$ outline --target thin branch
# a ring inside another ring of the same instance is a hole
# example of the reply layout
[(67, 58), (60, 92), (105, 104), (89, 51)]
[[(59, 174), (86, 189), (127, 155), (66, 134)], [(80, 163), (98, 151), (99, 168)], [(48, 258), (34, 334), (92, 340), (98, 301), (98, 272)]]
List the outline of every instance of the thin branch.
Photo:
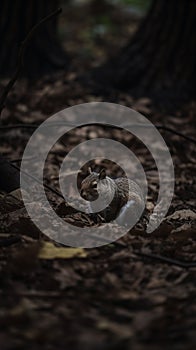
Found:
[[(5, 159), (11, 163), (16, 163), (24, 161), (23, 160), (23, 158), (19, 158), (11, 160)], [(32, 159), (34, 159), (33, 157)], [(28, 160), (29, 160), (29, 159), (28, 158)]]
[(122, 125), (125, 127), (135, 127), (146, 128), (150, 128), (154, 127), (158, 129), (159, 130), (163, 130), (179, 136), (187, 140), (188, 141), (196, 144), (196, 139), (190, 136), (185, 135), (182, 133), (175, 130), (164, 125), (160, 125), (152, 124), (154, 125), (144, 124), (131, 124), (127, 125)]
[[(43, 184), (44, 183), (32, 175), (28, 173), (27, 172), (20, 169), (19, 167), (12, 163), (10, 163), (11, 166), (19, 171), (28, 177), (32, 179), (36, 182), (42, 185), (48, 190), (55, 194), (61, 198), (65, 201), (65, 199), (62, 194), (51, 187), (49, 185)], [(111, 243), (110, 240), (107, 239), (97, 235), (93, 234), (91, 234), (85, 233), (85, 236), (91, 239), (95, 239), (96, 240), (101, 241), (105, 244), (107, 244)]]
[(14, 129), (35, 129), (39, 127), (39, 125), (37, 124), (11, 124), (9, 125), (2, 125), (0, 126), (0, 130), (6, 130), (4, 131), (9, 130), (7, 131)]
[(136, 252), (132, 252), (136, 255), (152, 259), (161, 261), (171, 265), (180, 266), (178, 267), (187, 268), (196, 267), (196, 262), (186, 262), (177, 260), (163, 256), (149, 253), (138, 252), (138, 251)]
[(13, 236), (15, 237), (0, 238), (0, 247), (6, 247), (10, 246), (19, 242), (21, 242), (21, 237), (17, 236)]
[[(42, 125), (43, 124), (12, 124), (8, 125), (2, 125), (0, 126), (0, 130), (3, 130), (8, 131), (14, 129), (36, 129), (40, 127), (41, 129)], [(68, 126), (76, 129), (77, 125), (67, 122), (58, 122), (54, 123), (50, 122), (52, 123), (48, 123), (42, 127), (49, 127), (64, 126)]]
[(31, 290), (23, 292), (15, 291), (10, 292), (6, 290), (6, 292), (2, 290), (0, 290), (0, 295), (3, 296), (1, 295), (5, 296), (3, 295), (9, 296), (9, 295), (13, 297), (13, 295), (28, 298), (59, 298), (65, 298), (66, 296), (66, 294), (61, 292), (50, 291), (38, 290)]
[(163, 125), (158, 125), (156, 126), (155, 124), (155, 127), (159, 130), (164, 130), (166, 131), (174, 134), (185, 139), (186, 140), (196, 144), (196, 139), (189, 136), (185, 135), (184, 134), (177, 131), (171, 128), (167, 127)]
[(9, 162), (12, 163), (16, 163), (24, 161), (30, 161), (39, 159), (39, 156), (37, 155), (33, 155), (35, 156), (24, 157), (13, 159), (5, 159)]
[(12, 163), (10, 163), (11, 166), (19, 171), (25, 175), (41, 185), (42, 185), (47, 189), (58, 196), (64, 200), (64, 198), (62, 194), (48, 185), (46, 184), (42, 184), (44, 183), (37, 178), (30, 174), (25, 171), (21, 170), (21, 168), (16, 165)]
[(25, 38), (20, 47), (18, 57), (18, 61), (17, 65), (16, 70), (12, 77), (8, 83), (5, 87), (3, 92), (0, 98), (0, 115), (5, 106), (5, 102), (10, 91), (18, 78), (19, 75), (22, 68), (23, 64), (24, 55), (26, 47), (34, 34), (39, 28), (40, 26), (46, 22), (59, 14), (62, 10), (63, 9), (59, 8), (44, 18), (32, 28)]
[[(133, 125), (129, 125), (129, 127), (139, 127), (148, 128), (155, 127), (159, 130), (163, 130), (171, 133), (183, 138), (188, 141), (196, 144), (196, 139), (190, 136), (184, 135), (184, 134), (173, 129), (165, 126), (163, 125), (156, 125), (156, 124), (152, 126), (151, 125), (139, 124), (131, 124)], [(29, 129), (35, 129), (42, 126), (41, 125), (35, 124), (16, 124), (14, 125), (4, 125), (0, 126), (0, 130), (8, 130), (20, 128)], [(49, 123), (46, 125), (47, 127), (60, 126), (69, 126), (73, 128), (78, 127), (78, 126), (68, 122), (61, 122), (57, 123)], [(112, 125), (110, 125), (106, 123), (105, 127), (108, 127), (112, 129), (124, 129), (122, 128), (127, 126), (125, 125), (121, 126), (123, 127), (119, 127)], [(91, 126), (93, 125), (103, 127), (103, 125), (98, 123), (89, 123), (84, 125), (80, 127), (87, 126)]]

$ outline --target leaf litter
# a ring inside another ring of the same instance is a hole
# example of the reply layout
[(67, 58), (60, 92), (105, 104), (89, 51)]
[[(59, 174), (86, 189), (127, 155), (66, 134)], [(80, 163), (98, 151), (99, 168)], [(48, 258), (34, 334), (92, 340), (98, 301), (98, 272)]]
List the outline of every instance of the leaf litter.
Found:
[[(1, 301), (0, 322), (0, 339), (1, 349), (63, 349), (67, 348), (96, 350), (101, 349), (157, 349), (170, 348), (174, 350), (191, 349), (196, 342), (196, 309), (195, 305), (196, 279), (196, 268), (184, 268), (152, 259), (134, 255), (136, 251), (159, 255), (178, 260), (196, 262), (195, 184), (195, 148), (193, 144), (183, 141), (183, 150), (181, 137), (163, 131), (162, 134), (171, 152), (175, 167), (175, 193), (169, 212), (162, 225), (149, 236), (145, 231), (144, 221), (117, 242), (95, 249), (68, 248), (52, 242), (40, 232), (30, 220), (21, 200), (13, 195), (0, 193), (0, 266), (1, 281), (0, 288)], [(81, 103), (93, 101), (105, 101), (117, 103), (131, 107), (145, 114), (155, 124), (162, 123), (176, 130), (183, 128), (183, 134), (194, 136), (196, 105), (194, 101), (183, 109), (172, 114), (156, 110), (148, 98), (136, 99), (126, 93), (118, 92), (105, 95), (90, 89), (75, 79), (83, 70), (92, 68), (92, 57), (87, 64), (82, 57), (83, 67), (77, 53), (80, 36), (77, 31), (77, 43), (75, 47), (68, 41), (68, 50), (77, 56), (69, 72), (58, 75), (51, 80), (43, 79), (27, 89), (27, 82), (20, 80), (10, 94), (6, 108), (3, 112), (2, 124), (33, 123), (38, 124), (42, 122), (50, 115), (66, 107)], [(92, 137), (109, 137), (123, 142), (137, 155), (141, 157), (142, 164), (147, 171), (149, 188), (147, 208), (148, 215), (152, 212), (158, 191), (158, 178), (154, 161), (143, 146), (129, 134), (118, 130), (88, 127), (68, 133), (66, 143), (59, 143), (49, 155), (46, 164), (46, 182), (58, 190), (58, 171), (64, 157), (78, 142), (82, 142)], [(26, 143), (34, 130), (11, 130), (1, 132), (1, 153), (10, 160), (21, 159)], [(76, 212), (53, 193), (47, 192), (48, 200), (59, 216), (84, 227), (94, 225), (91, 218)], [(116, 165), (104, 161), (91, 163), (98, 170), (104, 165), (112, 176), (121, 176), (122, 172)], [(79, 184), (85, 176), (87, 168), (83, 167), (79, 175)], [(12, 240), (9, 246), (5, 245), (6, 240), (18, 236), (20, 240)], [(39, 206), (35, 203), (29, 203), (34, 206), (39, 220)], [(108, 37), (106, 50), (110, 50), (110, 35)], [(92, 54), (96, 56), (100, 48), (96, 46)], [(70, 174), (73, 169), (66, 169)]]

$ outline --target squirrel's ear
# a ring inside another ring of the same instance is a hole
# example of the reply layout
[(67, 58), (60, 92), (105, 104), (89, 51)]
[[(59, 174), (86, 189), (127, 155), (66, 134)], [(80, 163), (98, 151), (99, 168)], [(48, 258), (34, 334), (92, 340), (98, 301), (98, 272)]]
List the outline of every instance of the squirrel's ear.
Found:
[(88, 167), (89, 174), (93, 173), (92, 172), (92, 171), (91, 167)]
[(102, 169), (99, 174), (99, 179), (101, 180), (105, 179), (106, 175), (106, 173), (105, 169)]

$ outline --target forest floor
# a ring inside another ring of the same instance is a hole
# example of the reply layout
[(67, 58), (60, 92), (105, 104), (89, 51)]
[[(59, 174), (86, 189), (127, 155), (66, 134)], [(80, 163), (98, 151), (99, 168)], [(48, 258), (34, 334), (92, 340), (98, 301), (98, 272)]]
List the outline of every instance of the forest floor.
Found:
[[(195, 144), (163, 129), (161, 133), (171, 153), (175, 169), (175, 191), (169, 211), (162, 225), (152, 235), (145, 232), (145, 222), (141, 223), (116, 242), (98, 248), (88, 249), (77, 248), (72, 251), (54, 242), (39, 232), (29, 219), (22, 201), (11, 195), (0, 192), (0, 280), (0, 350), (21, 349), (64, 349), (68, 348), (89, 350), (120, 349), (149, 350), (170, 349), (177, 350), (194, 349), (196, 344), (196, 253), (195, 168)], [(194, 101), (169, 113), (154, 107), (153, 101), (145, 97), (136, 100), (128, 93), (116, 91), (106, 95), (85, 86), (76, 78), (101, 62), (125, 43), (127, 39), (137, 26), (139, 20), (126, 15), (109, 18), (102, 18), (102, 28), (97, 18), (97, 23), (92, 22), (92, 17), (79, 14), (70, 7), (70, 15), (66, 17), (68, 31), (64, 32), (63, 17), (60, 29), (66, 49), (73, 59), (68, 71), (38, 81), (31, 86), (24, 80), (19, 81), (9, 95), (6, 106), (2, 114), (2, 125), (25, 124), (40, 124), (50, 116), (64, 108), (86, 102), (99, 101), (112, 102), (130, 107), (143, 114), (154, 124), (164, 125), (191, 137), (194, 136), (196, 105)], [(138, 155), (147, 175), (148, 184), (147, 213), (151, 212), (157, 197), (159, 187), (157, 170), (153, 160), (142, 143), (136, 142), (132, 135), (115, 130), (87, 126), (69, 133), (64, 143), (60, 142), (47, 159), (45, 170), (46, 183), (59, 191), (58, 171), (64, 157), (76, 145), (89, 139), (89, 135), (111, 138), (123, 143)], [(27, 128), (15, 128), (0, 130), (1, 134), (0, 153), (19, 166), (25, 146), (34, 130)], [(86, 217), (71, 211), (57, 195), (47, 191), (50, 202), (61, 217), (80, 221), (83, 226), (89, 224)], [(98, 171), (103, 165), (111, 176), (121, 176), (121, 171), (114, 163), (103, 161), (90, 163)], [(39, 204), (31, 203), (35, 208), (36, 213), (39, 218)], [(80, 180), (86, 176), (86, 168), (82, 168)], [(175, 262), (193, 262), (193, 267)], [(116, 17), (119, 21), (113, 29), (112, 24)], [(79, 53), (77, 47), (83, 47)], [(35, 168), (37, 160), (33, 159)], [(121, 35), (125, 38), (120, 41)]]

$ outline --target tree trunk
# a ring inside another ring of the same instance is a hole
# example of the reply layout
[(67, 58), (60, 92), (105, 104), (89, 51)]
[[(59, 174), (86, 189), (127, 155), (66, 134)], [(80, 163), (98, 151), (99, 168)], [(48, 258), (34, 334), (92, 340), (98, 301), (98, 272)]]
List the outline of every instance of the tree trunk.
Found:
[(176, 99), (182, 99), (188, 96), (195, 96), (196, 47), (195, 43), (196, 29), (196, 0), (171, 0), (154, 0), (148, 13), (130, 43), (111, 61), (105, 64), (99, 72), (110, 85), (116, 88), (126, 90), (130, 90), (133, 95), (137, 95), (154, 96), (159, 99), (171, 98)]
[[(7, 76), (13, 73), (16, 67), (19, 48), (21, 43), (31, 28), (43, 18), (58, 8), (58, 1), (52, 0), (31, 0), (27, 1), (23, 0), (1, 0), (0, 5), (0, 40), (1, 44), (0, 61), (0, 77)], [(33, 79), (45, 74), (53, 72), (57, 69), (65, 68), (67, 64), (67, 58), (58, 41), (57, 34), (57, 18), (54, 18), (41, 26), (32, 38), (26, 49), (24, 60), (24, 66), (22, 71), (22, 75)]]

